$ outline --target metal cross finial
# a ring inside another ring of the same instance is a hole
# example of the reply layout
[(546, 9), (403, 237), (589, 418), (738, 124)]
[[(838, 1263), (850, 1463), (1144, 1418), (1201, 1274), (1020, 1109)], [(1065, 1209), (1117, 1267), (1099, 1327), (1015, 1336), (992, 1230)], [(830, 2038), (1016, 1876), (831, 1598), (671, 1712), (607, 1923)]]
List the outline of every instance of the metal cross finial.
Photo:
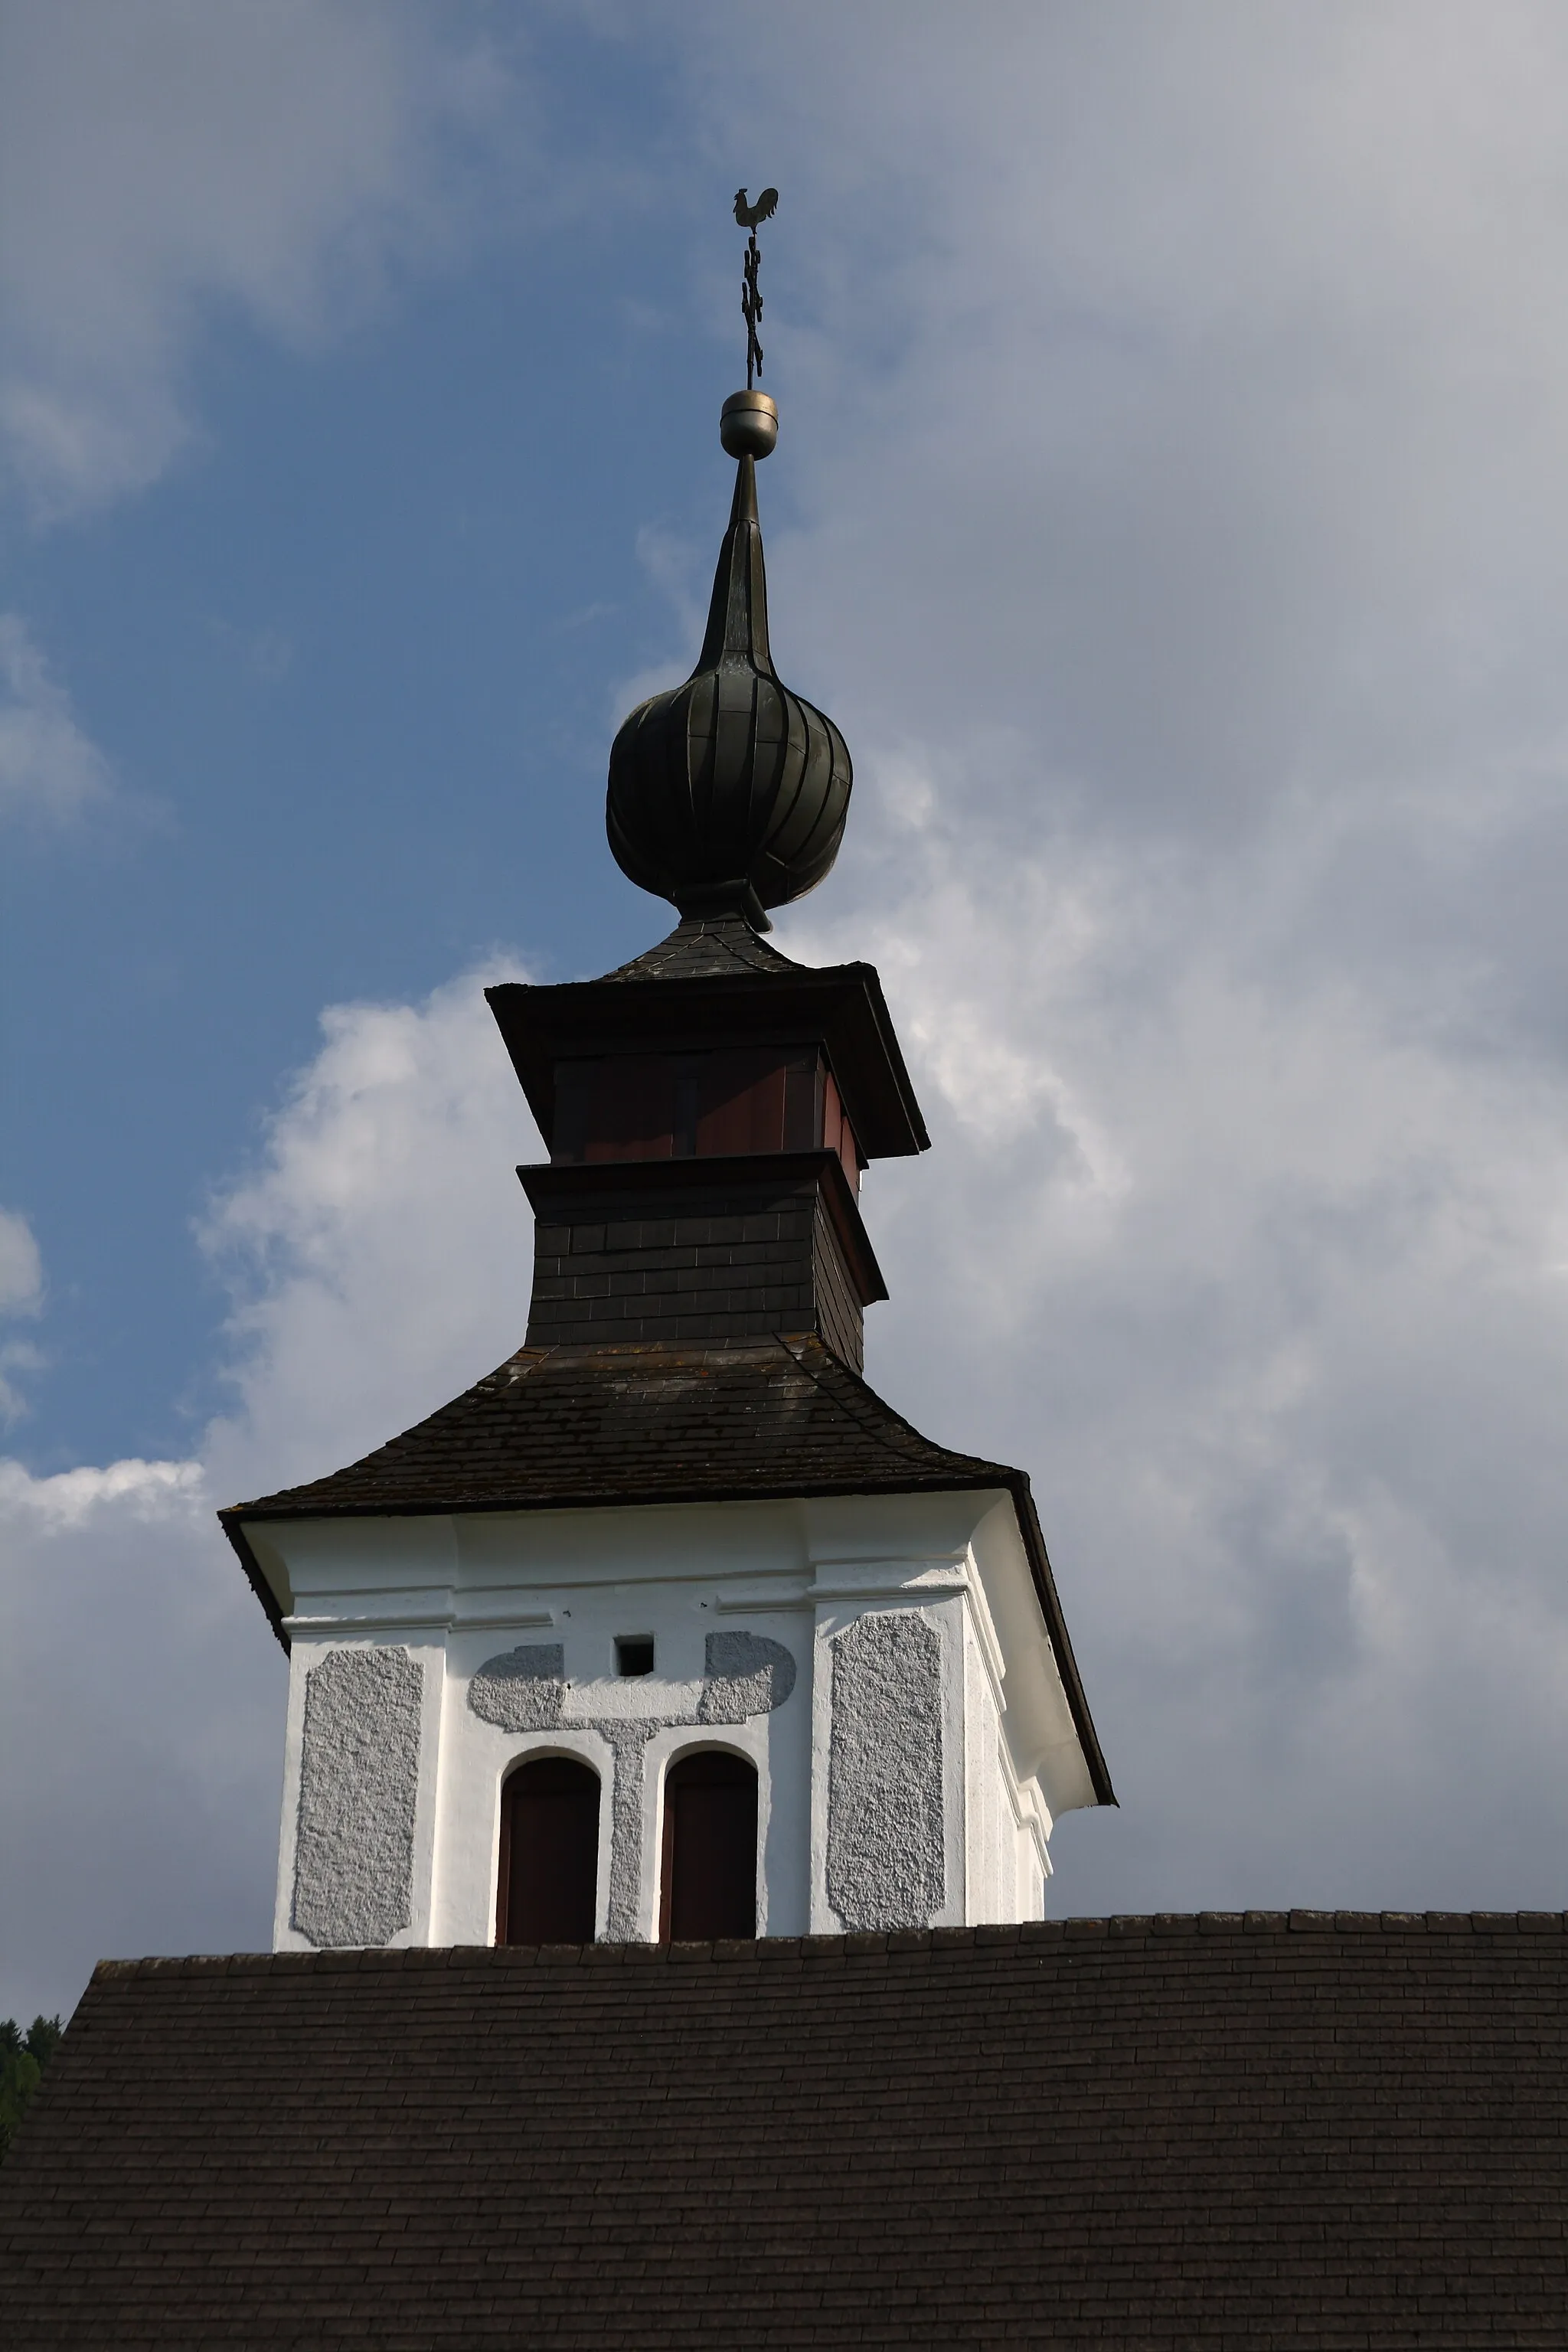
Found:
[(774, 213), (778, 199), (777, 188), (765, 188), (754, 205), (748, 203), (746, 187), (740, 188), (734, 201), (734, 216), (738, 225), (750, 231), (743, 266), (742, 309), (747, 326), (747, 389), (751, 390), (763, 370), (763, 348), (757, 334), (763, 306), (758, 285), (760, 253), (755, 234), (756, 226)]

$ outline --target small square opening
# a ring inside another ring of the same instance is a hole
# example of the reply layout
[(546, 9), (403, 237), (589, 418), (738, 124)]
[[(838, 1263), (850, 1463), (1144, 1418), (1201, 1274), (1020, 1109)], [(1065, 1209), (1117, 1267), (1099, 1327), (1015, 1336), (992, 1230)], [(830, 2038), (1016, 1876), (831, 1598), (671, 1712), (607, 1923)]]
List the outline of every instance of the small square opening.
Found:
[(655, 1662), (655, 1643), (651, 1635), (616, 1637), (615, 1645), (617, 1674), (624, 1677), (646, 1676), (653, 1672)]

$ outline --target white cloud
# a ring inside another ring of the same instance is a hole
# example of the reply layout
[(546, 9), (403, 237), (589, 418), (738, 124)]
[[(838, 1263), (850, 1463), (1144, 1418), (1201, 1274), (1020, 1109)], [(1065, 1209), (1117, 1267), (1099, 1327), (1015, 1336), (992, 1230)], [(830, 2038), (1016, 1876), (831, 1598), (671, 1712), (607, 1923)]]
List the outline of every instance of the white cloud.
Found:
[(795, 194), (815, 330), (773, 329), (796, 529), (769, 533), (773, 646), (783, 672), (845, 725), (862, 780), (839, 876), (780, 929), (805, 954), (875, 956), (926, 1096), (939, 1160), (873, 1173), (867, 1203), (895, 1297), (873, 1322), (872, 1370), (932, 1433), (1030, 1466), (1126, 1812), (1065, 1825), (1056, 1897), (1073, 1907), (1265, 1900), (1562, 1902), (1568, 1513), (1558, 1421), (1568, 1366), (1568, 996), (1558, 877), (1568, 852), (1568, 33), (1552, 9), (1428, 7), (1124, 9), (992, 8), (977, 39), (905, 12), (802, 10), (760, 34), (742, 69), (718, 43), (696, 65), (714, 139), (742, 150), (740, 87), (770, 89), (773, 135), (822, 163)]
[(18, 1213), (0, 1209), (0, 1316), (37, 1313), (43, 1301), (44, 1280), (41, 1255), (27, 1220)]
[[(16, 1212), (0, 1209), (0, 1320), (37, 1316), (43, 1307), (45, 1291), (41, 1255), (27, 1220)], [(26, 1404), (13, 1377), (36, 1369), (41, 1360), (35, 1347), (12, 1336), (0, 1339), (0, 1426), (22, 1418)]]
[(5, 1756), (0, 1777), (0, 1874), (6, 1890), (0, 1939), (0, 2011), (26, 2016), (71, 2004), (95, 1958), (114, 1951), (265, 1948), (269, 1934), (283, 1663), (211, 1517), (211, 1498), (198, 1464), (126, 1462), (35, 1479), (15, 1464), (0, 1465), (0, 1716)]
[(18, 0), (7, 10), (0, 129), (0, 441), (36, 511), (49, 517), (149, 483), (195, 431), (187, 379), (205, 310), (225, 306), (275, 335), (311, 339), (364, 312), (400, 269), (449, 256), (471, 233), (475, 220), (465, 162), (483, 146), (507, 92), (507, 78), (477, 17), (388, 0), (268, 0), (268, 5), (212, 7), (197, 0)]
[[(0, 1932), (0, 2010), (24, 2017), (69, 2003), (99, 1952), (258, 1938), (266, 1925), (267, 1806), (275, 1726), (261, 1645), (239, 1638), (246, 1613), (214, 1544), (209, 1491), (200, 1463), (129, 1460), (37, 1477), (16, 1461), (0, 1458), (0, 1874), (6, 1894)], [(37, 1314), (46, 1295), (40, 1254), (25, 1218), (0, 1211), (0, 1315)], [(14, 1344), (0, 1349), (0, 1374), (32, 1360)], [(15, 1418), (21, 1402), (0, 1376), (0, 1417)]]
[(1568, 233), (1563, 98), (1568, 33), (1553, 9), (1502, 5), (1479, 33), (1468, 8), (1130, 8), (988, 9), (979, 38), (903, 11), (793, 9), (740, 65), (721, 41), (702, 50), (706, 118), (739, 152), (755, 140), (739, 89), (766, 80), (777, 115), (771, 131), (824, 163), (795, 192), (787, 300), (816, 314), (809, 339), (781, 319), (774, 336), (792, 486), (816, 527), (772, 549), (792, 671), (821, 687), (858, 737), (918, 739), (928, 754), (961, 750), (977, 726), (1013, 732), (1037, 754), (1025, 792), (1080, 795), (1090, 817), (1194, 842), (1252, 821), (1288, 783), (1315, 797), (1467, 793), (1526, 762), (1563, 782), (1561, 696), (1568, 293), (1557, 259)]
[(858, 822), (882, 841), (874, 896), (832, 919), (804, 908), (782, 927), (791, 951), (870, 954), (882, 969), (938, 1147), (932, 1161), (872, 1171), (866, 1206), (894, 1298), (871, 1319), (868, 1374), (931, 1433), (1029, 1467), (1125, 1814), (1072, 1822), (1059, 1843), (1057, 1900), (1069, 1907), (1155, 1908), (1247, 1902), (1545, 1904), (1562, 1901), (1561, 1727), (1568, 1687), (1567, 1517), (1557, 1421), (1568, 1381), (1568, 1288), (1556, 1270), (1568, 1195), (1568, 1093), (1542, 1086), (1532, 1058), (1458, 1053), (1362, 975), (1260, 969), (1257, 934), (1289, 933), (1316, 882), (1300, 821), (1226, 863), (1253, 923), (1214, 924), (1210, 875), (1157, 873), (1059, 832), (1042, 854), (1016, 844), (1005, 869), (965, 833), (979, 779), (938, 796), (921, 836), (862, 803)]
[(260, 1166), (214, 1201), (203, 1244), (231, 1282), (236, 1301), (229, 1327), (238, 1409), (209, 1433), (205, 1453), (227, 1500), (316, 1475), (358, 1455), (462, 1390), (521, 1343), (531, 1276), (531, 1216), (513, 1170), (538, 1152), (538, 1138), (481, 992), (486, 982), (521, 975), (501, 963), (444, 986), (419, 1006), (363, 1004), (331, 1008), (322, 1017), (325, 1043), (270, 1123)]
[(106, 796), (111, 788), (110, 764), (74, 718), (68, 696), (54, 677), (20, 614), (0, 612), (0, 814), (28, 814), (55, 821), (68, 819)]
[[(336, 1006), (323, 1015), (324, 1044), (270, 1122), (258, 1165), (214, 1201), (203, 1239), (234, 1286), (233, 1345), (237, 1405), (187, 1462), (124, 1461), (36, 1478), (18, 1463), (0, 1461), (0, 1883), (27, 1894), (8, 1903), (0, 1964), (0, 2014), (68, 2002), (96, 1958), (109, 1951), (265, 1947), (268, 1939), (285, 1675), (281, 1654), (213, 1517), (218, 1505), (340, 1465), (449, 1399), (521, 1343), (531, 1271), (531, 1220), (512, 1169), (538, 1142), (482, 994), (483, 980), (518, 975), (500, 963), (439, 990), (421, 1005)], [(0, 1269), (18, 1307), (41, 1295), (41, 1273), (21, 1219), (0, 1221)]]

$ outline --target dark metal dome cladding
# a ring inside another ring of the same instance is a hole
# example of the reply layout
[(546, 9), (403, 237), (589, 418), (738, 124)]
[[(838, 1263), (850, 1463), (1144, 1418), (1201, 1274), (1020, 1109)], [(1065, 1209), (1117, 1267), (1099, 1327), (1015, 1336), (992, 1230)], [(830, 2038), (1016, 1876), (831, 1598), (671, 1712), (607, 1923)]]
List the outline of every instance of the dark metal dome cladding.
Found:
[(642, 704), (623, 722), (610, 754), (606, 824), (612, 853), (631, 881), (672, 901), (683, 915), (739, 911), (759, 930), (770, 928), (763, 909), (795, 900), (820, 882), (833, 865), (843, 833), (853, 776), (847, 748), (832, 719), (780, 684), (769, 649), (763, 554), (756, 503), (754, 451), (765, 455), (777, 426), (772, 401), (753, 391), (727, 401), (721, 437), (739, 460), (731, 516), (718, 562), (705, 640), (696, 667), (685, 683)]

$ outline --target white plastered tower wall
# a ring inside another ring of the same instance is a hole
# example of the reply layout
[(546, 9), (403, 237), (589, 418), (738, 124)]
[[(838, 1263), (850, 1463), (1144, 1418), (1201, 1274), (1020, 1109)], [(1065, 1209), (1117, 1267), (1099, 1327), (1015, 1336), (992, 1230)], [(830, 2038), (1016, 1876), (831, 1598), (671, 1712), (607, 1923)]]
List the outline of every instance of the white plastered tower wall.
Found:
[[(724, 1747), (749, 1758), (759, 1774), (757, 1932), (773, 1936), (1016, 1920), (1041, 1915), (1054, 1817), (1097, 1800), (1008, 1493), (986, 1491), (253, 1523), (249, 1538), (286, 1617), (291, 1667), (274, 1948), (484, 1944), (495, 1938), (502, 1782), (530, 1755), (574, 1755), (602, 1780), (596, 1934), (610, 1940), (651, 1941), (658, 1935), (662, 1794), (669, 1765), (693, 1748)], [(629, 1678), (616, 1672), (616, 1637), (652, 1637), (655, 1671)]]

